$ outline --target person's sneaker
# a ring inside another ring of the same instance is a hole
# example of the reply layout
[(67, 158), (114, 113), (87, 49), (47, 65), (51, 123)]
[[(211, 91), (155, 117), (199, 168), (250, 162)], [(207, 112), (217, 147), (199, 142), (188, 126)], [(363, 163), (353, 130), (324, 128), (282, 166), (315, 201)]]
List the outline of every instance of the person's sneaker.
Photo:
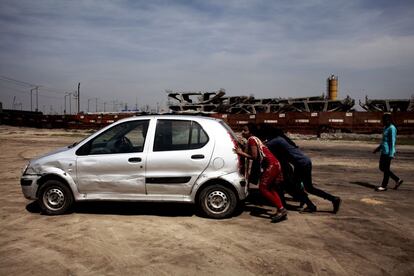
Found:
[(336, 198), (332, 201), (333, 207), (333, 213), (337, 214), (336, 213), (338, 212), (342, 201), (340, 197), (334, 197)]
[(298, 212), (302, 213), (312, 213), (317, 211), (317, 207), (314, 205), (310, 205), (312, 206), (308, 206), (304, 208), (303, 208)]
[(375, 190), (376, 191), (380, 192), (381, 191), (385, 191), (388, 189), (386, 187), (378, 186), (380, 187), (376, 187)]
[(401, 179), (397, 181), (395, 186), (394, 188), (396, 191), (403, 182), (403, 180)]
[(271, 221), (272, 223), (276, 223), (281, 221), (287, 219), (287, 210), (285, 208), (281, 208), (283, 209), (278, 210), (276, 214), (273, 217), (272, 215)]

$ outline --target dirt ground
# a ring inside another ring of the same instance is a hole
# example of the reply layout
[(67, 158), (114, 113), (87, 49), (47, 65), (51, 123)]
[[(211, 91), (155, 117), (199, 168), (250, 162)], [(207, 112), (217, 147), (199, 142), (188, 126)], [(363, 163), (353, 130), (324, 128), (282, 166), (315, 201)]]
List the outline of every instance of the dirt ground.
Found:
[[(215, 220), (199, 217), (192, 205), (178, 204), (108, 203), (97, 202), (78, 204), (70, 214), (52, 217), (40, 214), (39, 207), (23, 197), (19, 182), (22, 167), (31, 158), (59, 147), (73, 143), (81, 138), (82, 132), (11, 127), (0, 125), (0, 217), (0, 275), (195, 275), (355, 275), (414, 275), (414, 146), (405, 145), (397, 146), (398, 156), (391, 165), (395, 172), (404, 179), (404, 184), (396, 191), (391, 189), (382, 193), (376, 192), (372, 189), (381, 182), (381, 175), (378, 169), (378, 155), (372, 154), (375, 143), (313, 140), (300, 140), (296, 141), (313, 160), (314, 170), (314, 182), (321, 188), (341, 197), (344, 201), (337, 215), (331, 214), (332, 206), (330, 202), (311, 196), (319, 208), (316, 214), (302, 214), (293, 208), (289, 212), (288, 220), (275, 224), (270, 223), (268, 214), (275, 209), (263, 203), (255, 192), (238, 216), (223, 220)], [(289, 201), (290, 205), (297, 206), (297, 202)]]

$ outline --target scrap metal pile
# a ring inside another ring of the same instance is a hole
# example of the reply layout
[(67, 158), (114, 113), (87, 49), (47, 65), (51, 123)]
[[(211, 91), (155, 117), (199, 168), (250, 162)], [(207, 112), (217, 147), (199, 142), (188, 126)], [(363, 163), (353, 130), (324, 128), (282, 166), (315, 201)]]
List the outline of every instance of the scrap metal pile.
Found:
[(225, 89), (220, 89), (219, 91), (211, 92), (177, 92), (167, 91), (169, 100), (168, 104), (171, 111), (175, 113), (217, 113), (240, 114), (274, 113), (281, 112), (328, 112), (339, 111), (344, 112), (351, 111), (355, 103), (354, 99), (348, 96), (342, 100), (331, 100), (323, 96), (319, 96), (300, 98), (277, 98), (257, 99), (252, 96), (237, 96), (225, 97)]
[(360, 105), (364, 110), (374, 112), (395, 112), (410, 111), (410, 112), (414, 111), (414, 98), (413, 96), (410, 100), (408, 99), (369, 99), (366, 96), (365, 103), (359, 102)]

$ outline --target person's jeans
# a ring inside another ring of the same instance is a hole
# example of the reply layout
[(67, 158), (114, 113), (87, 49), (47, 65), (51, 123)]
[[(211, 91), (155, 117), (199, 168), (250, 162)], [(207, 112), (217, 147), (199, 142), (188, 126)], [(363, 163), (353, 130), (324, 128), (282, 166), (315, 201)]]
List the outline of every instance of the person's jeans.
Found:
[(299, 167), (299, 166), (295, 167), (294, 174), (294, 178), (297, 183), (303, 182), (306, 192), (331, 201), (335, 200), (334, 196), (322, 190), (315, 187), (314, 186), (312, 182), (312, 166), (311, 162), (308, 163), (303, 165)]
[(379, 165), (379, 169), (384, 173), (382, 184), (381, 186), (385, 188), (387, 187), (389, 180), (390, 176), (396, 183), (397, 181), (398, 183), (399, 179), (390, 169), (392, 157), (385, 155), (382, 154), (380, 157)]

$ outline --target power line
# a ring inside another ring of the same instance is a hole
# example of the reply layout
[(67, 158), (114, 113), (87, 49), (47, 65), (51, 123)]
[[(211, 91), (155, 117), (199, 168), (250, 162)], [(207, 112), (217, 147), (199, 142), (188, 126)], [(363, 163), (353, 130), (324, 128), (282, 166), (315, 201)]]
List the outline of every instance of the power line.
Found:
[(63, 98), (59, 97), (47, 95), (44, 95), (43, 93), (43, 95), (39, 93), (39, 97), (43, 97), (48, 98), (61, 100)]
[[(13, 90), (17, 92), (26, 94), (30, 96), (30, 100), (32, 100), (31, 96), (32, 90), (36, 90), (36, 96), (37, 94), (36, 101), (38, 96), (42, 97), (60, 100), (63, 100), (59, 97), (49, 96), (44, 93), (48, 94), (52, 93), (56, 95), (61, 95), (66, 101), (66, 97), (65, 95), (71, 91), (72, 95), (76, 95), (78, 92), (73, 89), (66, 89), (64, 90), (42, 85), (39, 85), (16, 79), (5, 76), (0, 75), (0, 85), (7, 87), (7, 89)], [(120, 105), (122, 107), (118, 100), (114, 101), (114, 100), (101, 99), (97, 97), (92, 97), (88, 94), (82, 93), (84, 98), (88, 98), (88, 103), (90, 99), (96, 99), (95, 104), (97, 109), (98, 105), (106, 109), (106, 105), (112, 104), (113, 109), (117, 109)], [(14, 85), (26, 88), (30, 88), (30, 91), (25, 91), (15, 88), (9, 86)], [(78, 98), (78, 110), (80, 107), (80, 103)], [(78, 84), (78, 91), (79, 89), (79, 82)], [(41, 91), (41, 93), (38, 92)]]
[(31, 88), (36, 87), (41, 87), (43, 91), (51, 92), (57, 94), (64, 94), (65, 92), (66, 91), (62, 89), (58, 89), (50, 87), (43, 85), (34, 84), (24, 81), (15, 79), (0, 75), (0, 81), (5, 81), (11, 83), (15, 83), (13, 84)]
[[(2, 92), (10, 94), (13, 93), (17, 92), (23, 94), (29, 95), (30, 93), (30, 91), (26, 91), (15, 88), (14, 87), (6, 86), (6, 90), (5, 88)], [(38, 93), (38, 96), (41, 97), (56, 99), (61, 99), (61, 97), (54, 96), (48, 95), (46, 95), (42, 93)], [(7, 90), (12, 90), (15, 92), (11, 92)], [(0, 85), (5, 86), (5, 85), (0, 83)]]
[(14, 82), (17, 84), (18, 84), (31, 87), (37, 86), (36, 84), (32, 84), (24, 81), (18, 80), (4, 76), (1, 76), (0, 74), (0, 77), (3, 81)]
[(0, 83), (0, 85), (4, 86), (5, 87), (7, 88), (3, 91), (7, 91), (9, 89), (16, 91), (16, 92), (28, 94), (30, 93), (29, 91), (25, 91), (14, 87), (7, 86), (6, 84), (2, 83)]
[(52, 88), (49, 87), (49, 88), (46, 86), (41, 86), (43, 91), (45, 91), (57, 94), (63, 94), (67, 92), (64, 90), (63, 90)]
[[(15, 83), (19, 85), (22, 85), (30, 87), (30, 88), (39, 87), (39, 91), (41, 88), (41, 91), (45, 92), (49, 92), (62, 95), (66, 93), (67, 93), (68, 89), (62, 90), (64, 89), (59, 89), (43, 85), (39, 85), (15, 79), (0, 75), (0, 81), (14, 82)], [(95, 97), (91, 97), (90, 95), (83, 93), (83, 97), (84, 96), (87, 98), (97, 98)], [(106, 101), (102, 101), (101, 103), (102, 103)], [(109, 99), (108, 101), (105, 102), (109, 102)]]

